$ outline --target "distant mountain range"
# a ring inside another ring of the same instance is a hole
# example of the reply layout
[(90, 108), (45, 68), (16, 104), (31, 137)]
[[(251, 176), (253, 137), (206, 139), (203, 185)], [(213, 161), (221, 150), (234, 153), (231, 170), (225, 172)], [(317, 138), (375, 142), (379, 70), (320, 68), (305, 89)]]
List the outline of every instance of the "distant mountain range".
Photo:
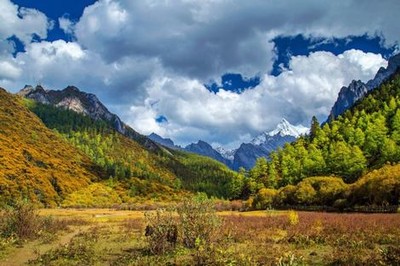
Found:
[(290, 124), (284, 117), (274, 130), (268, 132), (264, 132), (259, 135), (255, 138), (249, 143), (244, 143), (236, 150), (233, 161), (232, 168), (236, 170), (242, 167), (246, 169), (249, 169), (253, 167), (258, 157), (263, 157), (268, 158), (269, 154), (280, 147), (283, 147), (285, 143), (291, 142), (295, 140), (300, 136), (308, 133), (309, 129), (301, 125), (295, 126)]
[(196, 143), (193, 143), (183, 148), (177, 146), (169, 139), (165, 139), (155, 133), (149, 134), (149, 138), (158, 143), (165, 146), (176, 149), (182, 149), (191, 152), (210, 157), (225, 164), (232, 169), (237, 170), (241, 167), (248, 169), (252, 168), (259, 157), (268, 157), (270, 153), (288, 142), (292, 142), (300, 136), (308, 133), (309, 129), (301, 125), (295, 126), (289, 123), (286, 119), (282, 119), (275, 129), (271, 131), (262, 133), (256, 137), (249, 143), (242, 143), (239, 148), (230, 150), (219, 147), (213, 148), (211, 145), (204, 141), (200, 140)]
[[(308, 133), (309, 129), (301, 125), (295, 126), (291, 124), (283, 118), (274, 130), (262, 133), (256, 137), (249, 143), (243, 143), (236, 149), (231, 149), (227, 150), (222, 147), (213, 147), (205, 141), (200, 141), (191, 144), (183, 148), (175, 145), (172, 140), (163, 138), (153, 133), (149, 138), (162, 145), (176, 149), (181, 149), (210, 157), (227, 165), (232, 169), (237, 170), (241, 167), (248, 169), (252, 168), (259, 157), (268, 157), (271, 152), (281, 147), (286, 143), (292, 142), (297, 139), (300, 135), (304, 135)], [(370, 91), (380, 86), (385, 81), (393, 75), (400, 66), (400, 54), (390, 57), (387, 68), (380, 68), (374, 78), (365, 83), (359, 80), (354, 80), (346, 87), (342, 87), (340, 91), (337, 99), (331, 110), (329, 119), (333, 119), (337, 117), (353, 106), (357, 101), (361, 99)]]

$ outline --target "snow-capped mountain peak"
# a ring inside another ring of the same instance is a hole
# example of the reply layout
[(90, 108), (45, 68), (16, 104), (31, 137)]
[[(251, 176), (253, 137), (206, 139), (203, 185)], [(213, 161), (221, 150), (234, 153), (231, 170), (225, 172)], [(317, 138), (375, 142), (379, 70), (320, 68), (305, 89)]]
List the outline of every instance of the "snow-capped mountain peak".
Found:
[(236, 149), (228, 149), (221, 147), (216, 147), (215, 150), (222, 155), (222, 157), (228, 160), (233, 161), (235, 152), (236, 152)]
[(282, 119), (275, 129), (271, 131), (262, 133), (254, 139), (251, 143), (255, 145), (260, 145), (266, 142), (270, 138), (278, 135), (282, 137), (287, 136), (291, 136), (295, 138), (297, 138), (308, 133), (309, 132), (309, 128), (299, 125), (295, 126), (291, 124), (284, 118), (282, 118)]

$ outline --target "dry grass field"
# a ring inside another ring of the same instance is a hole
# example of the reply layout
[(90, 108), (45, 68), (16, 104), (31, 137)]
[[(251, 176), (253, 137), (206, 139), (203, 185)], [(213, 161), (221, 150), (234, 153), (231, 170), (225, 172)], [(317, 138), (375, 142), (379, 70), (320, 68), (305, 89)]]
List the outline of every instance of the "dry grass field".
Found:
[(15, 236), (3, 237), (0, 247), (0, 265), (177, 265), (331, 265), (397, 265), (400, 261), (400, 214), (346, 214), (311, 212), (277, 211), (233, 212), (218, 212), (222, 222), (213, 241), (204, 246), (198, 245), (191, 249), (184, 246), (178, 241), (172, 249), (160, 254), (152, 254), (149, 249), (149, 242), (145, 235), (146, 219), (143, 211), (120, 211), (108, 209), (44, 209), (37, 212), (40, 218), (51, 219), (55, 229), (47, 233), (45, 228), (35, 238), (22, 240)]

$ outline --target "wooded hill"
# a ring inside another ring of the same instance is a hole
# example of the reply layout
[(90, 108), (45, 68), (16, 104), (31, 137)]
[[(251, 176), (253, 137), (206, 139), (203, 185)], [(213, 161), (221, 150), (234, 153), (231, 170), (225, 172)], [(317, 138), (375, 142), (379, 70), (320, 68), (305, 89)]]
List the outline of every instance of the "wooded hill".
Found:
[[(247, 197), (251, 195), (260, 198), (268, 198), (271, 205), (273, 200), (275, 205), (284, 204), (315, 205), (331, 205), (335, 203), (339, 205), (364, 205), (373, 204), (378, 205), (399, 204), (400, 194), (400, 178), (398, 162), (400, 161), (400, 76), (399, 71), (386, 82), (358, 102), (350, 109), (336, 119), (321, 126), (314, 117), (312, 121), (310, 135), (299, 138), (298, 140), (271, 154), (270, 161), (259, 159), (253, 169), (246, 174), (242, 171), (241, 175), (247, 176), (242, 183), (242, 188), (236, 197)], [(325, 202), (319, 191), (330, 191), (330, 199)], [(330, 176), (325, 178), (307, 178), (315, 176)]]
[(113, 204), (135, 202), (147, 200), (165, 201), (176, 200), (191, 191), (201, 191), (217, 197), (229, 197), (229, 185), (235, 173), (222, 164), (208, 158), (188, 153), (169, 150), (162, 147), (156, 150), (147, 150), (139, 143), (118, 133), (106, 122), (92, 119), (84, 115), (68, 110), (38, 103), (34, 101), (11, 95), (2, 89), (0, 107), (0, 143), (1, 147), (0, 156), (0, 204), (10, 204), (19, 199), (28, 199), (43, 206), (109, 206)]

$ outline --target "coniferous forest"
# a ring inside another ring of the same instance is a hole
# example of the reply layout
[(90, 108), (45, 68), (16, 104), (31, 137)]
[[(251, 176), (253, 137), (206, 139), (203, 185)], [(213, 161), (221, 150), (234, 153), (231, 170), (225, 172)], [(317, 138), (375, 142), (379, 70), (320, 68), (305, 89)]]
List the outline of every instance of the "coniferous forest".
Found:
[(311, 129), (310, 134), (302, 137), (271, 154), (270, 159), (260, 158), (253, 169), (248, 172), (240, 171), (238, 183), (245, 188), (241, 190), (236, 190), (236, 197), (249, 197), (254, 196), (252, 206), (259, 208), (283, 205), (321, 205), (342, 208), (358, 205), (398, 205), (400, 193), (399, 185), (400, 183), (398, 162), (400, 161), (400, 76), (397, 74), (389, 81), (381, 85), (381, 87), (371, 92), (352, 108), (336, 119), (320, 124), (314, 116), (311, 122)]

